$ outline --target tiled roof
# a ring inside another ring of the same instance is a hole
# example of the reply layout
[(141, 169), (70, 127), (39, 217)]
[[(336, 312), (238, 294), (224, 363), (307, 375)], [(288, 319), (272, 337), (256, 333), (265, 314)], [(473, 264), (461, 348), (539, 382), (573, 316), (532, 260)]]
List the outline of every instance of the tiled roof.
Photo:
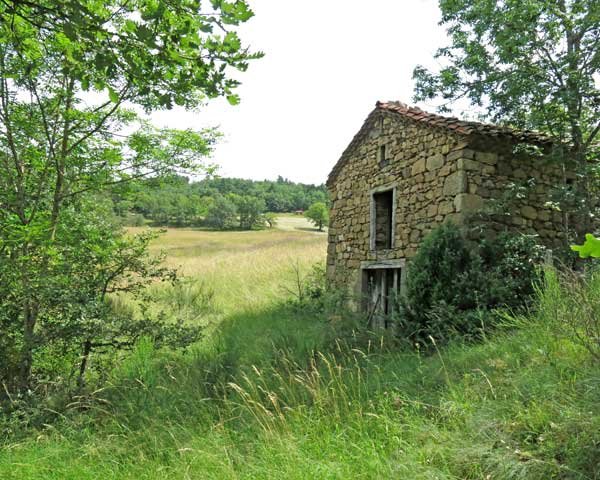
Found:
[(440, 115), (426, 112), (417, 107), (409, 106), (400, 102), (376, 102), (376, 109), (397, 113), (412, 120), (426, 123), (430, 125), (449, 129), (463, 135), (469, 135), (476, 134), (497, 137), (510, 137), (518, 141), (538, 143), (548, 143), (551, 141), (545, 136), (537, 132), (526, 130), (519, 130), (508, 127), (482, 123), (478, 122), (461, 120), (455, 117), (447, 117)]
[[(513, 142), (525, 142), (539, 144), (548, 144), (552, 141), (542, 134), (534, 131), (513, 129), (513, 128), (471, 121), (461, 120), (455, 117), (448, 117), (423, 111), (419, 108), (395, 101), (383, 102), (377, 101), (375, 110), (370, 114), (369, 118), (379, 111), (393, 112), (413, 121), (422, 122), (432, 127), (443, 128), (460, 135), (467, 136), (481, 136), (503, 138)], [(331, 184), (345, 163), (349, 152), (360, 142), (368, 123), (368, 118), (363, 125), (332, 170), (326, 184)]]

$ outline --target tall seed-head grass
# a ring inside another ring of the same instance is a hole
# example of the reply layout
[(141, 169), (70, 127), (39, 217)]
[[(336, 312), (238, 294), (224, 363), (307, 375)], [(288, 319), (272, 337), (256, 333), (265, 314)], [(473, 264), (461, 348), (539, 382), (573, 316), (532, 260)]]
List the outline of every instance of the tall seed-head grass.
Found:
[(369, 376), (377, 377), (378, 367), (365, 352), (355, 348), (348, 348), (335, 352), (313, 352), (307, 364), (301, 364), (288, 356), (283, 351), (277, 365), (261, 368), (255, 366), (248, 372), (241, 375), (238, 382), (230, 382), (228, 386), (234, 395), (227, 397), (226, 403), (231, 402), (232, 410), (241, 409), (252, 419), (258, 422), (264, 431), (271, 433), (289, 428), (290, 419), (295, 421), (307, 414), (327, 417), (332, 422), (342, 424), (351, 416), (367, 414), (369, 409), (364, 410), (364, 405), (369, 399), (378, 397), (382, 392), (382, 385), (370, 382)]
[(166, 254), (165, 265), (177, 269), (180, 274), (202, 282), (214, 291), (213, 305), (226, 314), (251, 308), (261, 308), (288, 296), (285, 287), (292, 284), (294, 273), (291, 267), (297, 264), (299, 268), (309, 270), (311, 265), (325, 259), (326, 235), (311, 232), (278, 230), (238, 232), (217, 232), (182, 229), (170, 229), (150, 246), (155, 252), (164, 251)]
[(582, 274), (550, 268), (545, 269), (545, 281), (543, 287), (536, 289), (539, 301), (539, 315), (543, 317), (549, 327), (554, 329), (556, 334), (569, 336), (576, 343), (585, 348), (596, 361), (600, 361), (600, 270), (594, 266)]
[(183, 320), (194, 322), (200, 322), (208, 316), (217, 313), (215, 302), (215, 290), (202, 279), (184, 278), (176, 282), (167, 285), (163, 284), (156, 285), (149, 287), (148, 294), (154, 301), (162, 305), (168, 309), (170, 315)]
[[(131, 355), (120, 360), (99, 400), (57, 424), (20, 441), (8, 441), (6, 448), (0, 447), (0, 478), (10, 480), (57, 480), (199, 478), (231, 479), (306, 478), (512, 479), (527, 480), (600, 478), (597, 460), (600, 456), (600, 378), (589, 354), (568, 335), (557, 335), (548, 319), (569, 313), (562, 302), (570, 292), (558, 283), (527, 317), (507, 320), (506, 326), (480, 343), (453, 343), (439, 348), (439, 353), (395, 348), (381, 335), (345, 331), (342, 338), (326, 318), (277, 302), (291, 262), (266, 279), (255, 278), (255, 273), (239, 271), (244, 283), (256, 281), (238, 296), (217, 289), (228, 283), (230, 275), (209, 261), (212, 254), (228, 262), (230, 257), (240, 261), (240, 270), (251, 266), (244, 250), (256, 248), (253, 262), (270, 265), (275, 250), (286, 249), (309, 261), (308, 251), (315, 248), (315, 261), (324, 257), (324, 236), (316, 248), (311, 238), (288, 246), (278, 241), (295, 232), (230, 232), (221, 237), (214, 232), (180, 231), (162, 238), (171, 251), (169, 262), (188, 261), (193, 283), (204, 278), (200, 266), (217, 284), (209, 283), (223, 312), (214, 334), (186, 352), (164, 352), (144, 343)], [(246, 301), (265, 285), (269, 300)], [(182, 305), (193, 304), (192, 295), (182, 292)]]

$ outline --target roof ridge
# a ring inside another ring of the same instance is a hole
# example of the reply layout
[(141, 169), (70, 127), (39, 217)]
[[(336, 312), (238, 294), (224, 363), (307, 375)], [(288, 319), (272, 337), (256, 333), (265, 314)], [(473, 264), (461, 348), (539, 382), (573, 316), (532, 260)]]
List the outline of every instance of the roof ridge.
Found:
[(417, 106), (412, 106), (400, 101), (376, 101), (376, 109), (394, 112), (412, 120), (428, 123), (434, 126), (449, 129), (462, 134), (469, 135), (475, 133), (492, 136), (508, 136), (523, 141), (530, 141), (538, 143), (550, 143), (551, 139), (540, 132), (525, 129), (521, 130), (512, 127), (470, 120), (463, 120), (457, 117), (452, 117), (446, 116), (436, 113), (431, 113), (424, 110)]
[(509, 127), (483, 123), (474, 121), (462, 120), (456, 117), (449, 117), (427, 112), (416, 106), (410, 106), (400, 101), (391, 101), (385, 102), (377, 101), (375, 108), (369, 115), (342, 154), (338, 161), (331, 171), (327, 181), (328, 186), (333, 181), (344, 164), (348, 154), (366, 132), (369, 121), (379, 111), (386, 111), (401, 115), (402, 117), (419, 124), (425, 124), (434, 128), (442, 128), (453, 134), (458, 134), (467, 137), (480, 135), (486, 137), (511, 139), (518, 142), (530, 142), (540, 144), (547, 144), (552, 143), (551, 139), (542, 133), (529, 130), (520, 130)]

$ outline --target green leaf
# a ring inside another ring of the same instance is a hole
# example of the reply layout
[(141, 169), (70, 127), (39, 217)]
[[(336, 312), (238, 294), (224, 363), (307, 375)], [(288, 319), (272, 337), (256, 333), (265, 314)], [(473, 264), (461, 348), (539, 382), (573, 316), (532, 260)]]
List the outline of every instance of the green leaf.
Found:
[(77, 40), (77, 35), (76, 30), (71, 23), (68, 22), (63, 25), (63, 31), (66, 37), (70, 40)]
[(119, 99), (119, 95), (112, 87), (108, 87), (108, 91), (110, 100), (114, 103), (118, 103)]
[(135, 32), (137, 27), (136, 23), (132, 20), (131, 19), (127, 19), (124, 24), (123, 30), (128, 33), (132, 33)]
[(572, 245), (571, 248), (574, 251), (579, 253), (579, 258), (586, 258), (591, 257), (596, 258), (600, 258), (600, 239), (595, 238), (592, 234), (586, 234), (585, 238), (585, 242), (581, 245)]
[(136, 32), (139, 39), (145, 42), (150, 41), (153, 37), (152, 30), (145, 25), (141, 24), (143, 25), (138, 25), (137, 28)]
[(227, 96), (227, 101), (228, 101), (230, 105), (237, 105), (240, 103), (240, 99), (239, 95), (235, 94), (232, 94)]

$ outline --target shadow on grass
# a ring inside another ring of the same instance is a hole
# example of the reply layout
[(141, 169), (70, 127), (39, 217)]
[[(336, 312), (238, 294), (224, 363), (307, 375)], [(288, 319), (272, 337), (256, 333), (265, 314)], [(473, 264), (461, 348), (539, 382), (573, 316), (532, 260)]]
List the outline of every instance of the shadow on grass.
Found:
[(294, 230), (309, 232), (314, 233), (326, 234), (327, 232), (327, 230), (319, 230), (318, 228), (302, 227), (295, 227)]
[(141, 342), (133, 353), (116, 368), (111, 376), (110, 386), (102, 392), (101, 404), (110, 406), (111, 415), (117, 416), (119, 424), (127, 424), (128, 429), (142, 429), (149, 420), (154, 424), (159, 417), (168, 422), (183, 422), (193, 412), (204, 415), (217, 415), (210, 421), (218, 421), (219, 405), (225, 397), (228, 383), (256, 368), (267, 368), (276, 365), (285, 351), (285, 357), (301, 364), (307, 363), (315, 351), (326, 347), (327, 340), (332, 338), (334, 330), (324, 315), (296, 308), (290, 304), (282, 303), (266, 308), (247, 311), (226, 317), (209, 336), (186, 351), (175, 352), (155, 349), (150, 342)]
[[(527, 321), (519, 330), (498, 331), (480, 344), (453, 343), (427, 356), (414, 351), (378, 348), (376, 342), (338, 347), (333, 327), (324, 316), (281, 303), (261, 310), (242, 312), (225, 319), (214, 335), (185, 353), (156, 351), (149, 342), (141, 342), (135, 352), (116, 369), (112, 385), (94, 410), (83, 413), (84, 421), (61, 427), (60, 441), (71, 439), (63, 449), (63, 461), (73, 462), (73, 447), (83, 441), (91, 444), (80, 457), (86, 460), (99, 444), (102, 456), (115, 463), (114, 444), (121, 444), (119, 462), (128, 465), (146, 462), (148, 468), (180, 466), (187, 473), (190, 444), (209, 453), (203, 461), (225, 451), (237, 458), (235, 473), (217, 478), (242, 478), (249, 466), (263, 460), (266, 474), (248, 478), (273, 478), (273, 458), (280, 456), (286, 466), (295, 463), (286, 447), (292, 446), (310, 468), (318, 455), (333, 459), (336, 465), (354, 466), (358, 458), (369, 460), (360, 469), (382, 459), (389, 468), (383, 476), (377, 468), (367, 478), (394, 478), (399, 462), (411, 473), (404, 478), (437, 478), (440, 471), (448, 473), (443, 478), (585, 479), (598, 478), (597, 459), (600, 452), (600, 397), (598, 369), (579, 347), (553, 333), (544, 322)], [(277, 478), (322, 478), (323, 470), (306, 475), (278, 476)], [(198, 479), (207, 476), (205, 463), (196, 464)], [(357, 472), (339, 478), (357, 478)], [(377, 450), (365, 450), (375, 443)]]

